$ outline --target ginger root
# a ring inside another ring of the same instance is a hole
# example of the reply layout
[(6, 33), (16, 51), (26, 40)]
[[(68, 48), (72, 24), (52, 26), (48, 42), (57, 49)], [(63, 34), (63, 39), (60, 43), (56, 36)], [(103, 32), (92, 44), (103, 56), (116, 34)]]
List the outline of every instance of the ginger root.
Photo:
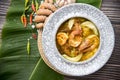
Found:
[(44, 22), (46, 18), (46, 16), (39, 15), (41, 16), (37, 15), (36, 15), (34, 19), (35, 22)]
[(45, 22), (47, 19), (47, 17), (55, 11), (58, 9), (52, 4), (53, 2), (53, 0), (44, 0), (46, 1), (42, 3), (39, 8), (37, 12), (36, 10), (36, 15), (34, 19), (34, 21), (38, 24), (35, 25), (37, 29), (38, 29), (43, 27)]
[(56, 0), (55, 5), (52, 3), (55, 1), (51, 0), (45, 0), (40, 6), (38, 10), (37, 12), (36, 10), (36, 14), (37, 14), (34, 19), (35, 22), (37, 22), (36, 27), (37, 28), (42, 28), (44, 25), (45, 20), (46, 21), (48, 16), (57, 10), (57, 8), (55, 7), (59, 6), (57, 7), (62, 7), (63, 6), (71, 3), (75, 3), (76, 0)]
[(56, 0), (56, 5), (59, 7), (61, 7), (68, 4), (75, 3), (77, 1), (75, 0)]
[(45, 9), (40, 9), (35, 13), (38, 15), (45, 15), (49, 16), (52, 12), (51, 10)]

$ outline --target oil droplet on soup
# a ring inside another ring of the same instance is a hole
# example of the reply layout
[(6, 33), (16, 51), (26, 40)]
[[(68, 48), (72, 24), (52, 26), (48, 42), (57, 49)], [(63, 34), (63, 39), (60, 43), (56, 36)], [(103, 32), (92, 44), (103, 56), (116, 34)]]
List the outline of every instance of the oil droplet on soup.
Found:
[(62, 56), (68, 60), (73, 62), (77, 62), (84, 61), (90, 58), (95, 54), (98, 49), (100, 43), (100, 39), (98, 30), (96, 26), (90, 21), (84, 18), (78, 17), (74, 17), (76, 18), (71, 18), (63, 23), (59, 28), (56, 35), (56, 44), (59, 51)]

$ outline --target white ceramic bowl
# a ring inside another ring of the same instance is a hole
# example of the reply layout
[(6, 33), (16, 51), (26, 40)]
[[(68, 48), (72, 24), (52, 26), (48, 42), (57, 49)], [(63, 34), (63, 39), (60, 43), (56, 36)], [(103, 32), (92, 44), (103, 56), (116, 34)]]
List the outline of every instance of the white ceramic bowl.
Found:
[[(111, 55), (113, 50), (114, 44), (115, 39), (114, 34), (113, 28), (110, 21), (104, 13), (98, 9), (90, 5), (81, 3), (76, 3), (68, 5), (67, 5), (59, 9), (54, 13), (50, 16), (44, 27), (42, 35), (42, 44), (44, 55), (43, 53), (45, 59), (44, 59), (45, 61), (48, 65), (49, 66), (56, 71), (62, 74), (70, 76), (82, 76), (90, 74), (98, 70), (102, 67), (103, 67), (106, 62), (107, 62)], [(57, 31), (61, 24), (70, 18), (72, 18), (73, 17), (82, 17), (87, 19), (91, 21), (95, 24), (99, 31), (100, 35), (100, 45), (98, 50), (93, 57), (85, 61), (81, 62), (71, 62), (62, 57), (58, 50), (56, 46), (56, 35)]]

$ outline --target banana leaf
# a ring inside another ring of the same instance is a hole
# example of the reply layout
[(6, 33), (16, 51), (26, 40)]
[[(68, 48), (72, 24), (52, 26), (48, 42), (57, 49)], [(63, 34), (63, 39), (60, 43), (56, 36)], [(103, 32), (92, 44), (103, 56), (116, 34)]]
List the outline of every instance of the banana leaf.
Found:
[(102, 0), (76, 0), (77, 3), (84, 3), (92, 5), (98, 8), (102, 7), (101, 6)]
[[(31, 40), (30, 41), (31, 44), (30, 53), (28, 56), (26, 48), (27, 40), (31, 35), (31, 28), (29, 24), (27, 28), (24, 28), (20, 20), (20, 16), (21, 16), (24, 10), (24, 1), (26, 0), (11, 0), (11, 3), (6, 16), (6, 20), (2, 30), (2, 42), (0, 50), (0, 80), (62, 80), (64, 79), (63, 76), (55, 72), (47, 66), (41, 58), (38, 51), (37, 45), (37, 41), (33, 39)], [(101, 3), (101, 0), (77, 0), (77, 2), (81, 2), (91, 4), (97, 7), (99, 7)]]

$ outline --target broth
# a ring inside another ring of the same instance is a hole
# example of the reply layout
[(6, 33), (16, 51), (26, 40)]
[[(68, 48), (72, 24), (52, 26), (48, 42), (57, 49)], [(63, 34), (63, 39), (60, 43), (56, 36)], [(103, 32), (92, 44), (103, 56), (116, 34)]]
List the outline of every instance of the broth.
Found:
[(59, 28), (56, 35), (56, 44), (59, 51), (62, 56), (70, 61), (75, 62), (85, 61), (86, 60), (90, 58), (95, 54), (98, 49), (100, 43), (100, 39), (98, 30), (94, 24), (90, 21), (84, 18), (78, 17), (74, 17), (76, 18), (71, 18), (63, 23)]

